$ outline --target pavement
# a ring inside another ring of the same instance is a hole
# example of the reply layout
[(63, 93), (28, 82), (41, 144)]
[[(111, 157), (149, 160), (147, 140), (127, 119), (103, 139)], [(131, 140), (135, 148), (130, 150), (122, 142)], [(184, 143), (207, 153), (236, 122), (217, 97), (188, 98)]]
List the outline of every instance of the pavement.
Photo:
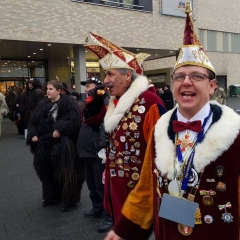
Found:
[[(69, 212), (61, 212), (62, 203), (56, 206), (42, 207), (42, 197), (41, 184), (33, 168), (33, 155), (29, 152), (29, 147), (25, 145), (25, 141), (22, 136), (17, 134), (17, 129), (13, 122), (5, 118), (2, 124), (2, 136), (0, 139), (0, 240), (90, 240), (97, 240), (104, 239), (106, 233), (98, 233), (97, 228), (102, 221), (102, 219), (95, 218), (91, 219), (85, 219), (83, 215), (84, 211), (91, 209), (91, 202), (88, 195), (89, 193), (85, 183), (82, 192), (81, 200), (76, 208)], [(227, 99), (227, 105), (235, 110), (240, 109), (240, 97), (232, 97)], [(152, 235), (151, 239), (154, 239)]]
[(91, 202), (88, 195), (89, 193), (85, 183), (82, 192), (81, 200), (76, 208), (69, 212), (61, 212), (62, 204), (55, 206), (42, 207), (42, 195), (41, 184), (33, 168), (33, 156), (26, 145), (22, 135), (18, 135), (16, 126), (9, 119), (5, 118), (2, 124), (2, 136), (0, 139), (0, 240), (89, 240), (100, 240), (104, 239), (106, 233), (98, 233), (97, 229), (103, 220), (99, 218), (86, 219), (83, 215), (84, 211), (91, 209)]

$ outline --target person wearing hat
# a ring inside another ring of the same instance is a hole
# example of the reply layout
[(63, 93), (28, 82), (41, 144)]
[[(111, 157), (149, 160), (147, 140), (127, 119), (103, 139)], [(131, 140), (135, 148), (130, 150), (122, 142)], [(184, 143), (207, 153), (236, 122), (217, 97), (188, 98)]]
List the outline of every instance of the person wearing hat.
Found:
[(88, 210), (83, 213), (86, 218), (102, 217), (104, 218), (103, 222), (98, 228), (98, 232), (104, 232), (109, 231), (112, 227), (112, 220), (108, 213), (104, 212), (104, 185), (102, 182), (102, 176), (105, 166), (105, 161), (101, 157), (100, 153), (102, 152), (102, 147), (99, 143), (100, 133), (100, 126), (103, 122), (103, 118), (108, 101), (108, 98), (105, 93), (101, 98), (103, 100), (96, 100), (89, 103), (89, 92), (91, 92), (96, 88), (103, 88), (103, 84), (101, 80), (95, 77), (91, 77), (84, 81), (79, 82), (85, 87), (86, 99), (87, 104), (83, 110), (83, 119), (80, 130), (77, 144), (78, 148), (78, 152), (80, 157), (80, 161), (85, 163), (85, 170), (86, 182), (90, 193), (89, 194), (92, 204), (92, 209)]
[(155, 94), (148, 90), (149, 82), (147, 77), (143, 76), (142, 63), (149, 55), (144, 53), (135, 54), (117, 46), (106, 39), (96, 34), (90, 32), (90, 37), (95, 44), (84, 46), (88, 49), (94, 52), (98, 57), (106, 76), (104, 80), (105, 87), (107, 87), (111, 96), (104, 120), (104, 125), (109, 138), (109, 143), (107, 147), (106, 163), (105, 168), (105, 188), (104, 201), (105, 210), (111, 214), (114, 222), (119, 218), (122, 207), (128, 195), (134, 188), (137, 184), (139, 180), (144, 158), (148, 138), (153, 127), (160, 115), (166, 112), (164, 105), (160, 98)]
[(33, 78), (29, 78), (31, 79), (26, 79), (26, 90), (24, 94), (23, 95), (23, 101), (19, 107), (20, 108), (22, 113), (21, 118), (23, 121), (24, 125), (25, 139), (27, 138), (27, 130), (29, 121), (32, 114), (38, 104), (41, 100), (45, 98), (44, 94), (40, 80)]
[(62, 94), (70, 95), (70, 90), (69, 92), (68, 87), (66, 83), (62, 82), (63, 89), (62, 90)]
[(194, 31), (190, 3), (189, 1), (186, 6), (186, 22), (183, 43), (172, 75), (173, 87), (173, 92), (178, 104), (176, 108), (169, 111), (158, 120), (149, 140), (139, 183), (129, 195), (122, 209), (121, 214), (114, 227), (114, 231), (109, 232), (105, 240), (134, 239), (148, 239), (153, 229), (156, 240), (185, 239), (193, 240), (212, 239), (224, 239), (239, 240), (239, 186), (240, 164), (239, 152), (240, 144), (240, 117), (231, 109), (214, 101), (210, 103), (209, 98), (216, 86), (215, 72)]

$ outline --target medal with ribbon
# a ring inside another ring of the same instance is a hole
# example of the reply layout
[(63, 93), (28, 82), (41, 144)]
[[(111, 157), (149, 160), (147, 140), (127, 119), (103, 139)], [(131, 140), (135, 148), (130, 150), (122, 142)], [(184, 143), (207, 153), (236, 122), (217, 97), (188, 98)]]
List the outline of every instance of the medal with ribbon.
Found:
[(219, 205), (218, 207), (220, 211), (224, 209), (225, 211), (226, 212), (222, 214), (222, 218), (225, 223), (228, 223), (233, 222), (233, 216), (229, 213), (227, 212), (226, 208), (232, 208), (232, 206), (230, 202), (229, 202), (225, 205)]
[(210, 196), (216, 195), (216, 192), (212, 190), (206, 191), (208, 190), (200, 190), (199, 193), (200, 191), (200, 195), (204, 195), (203, 198), (203, 204), (206, 206), (212, 206), (213, 204), (213, 198)]

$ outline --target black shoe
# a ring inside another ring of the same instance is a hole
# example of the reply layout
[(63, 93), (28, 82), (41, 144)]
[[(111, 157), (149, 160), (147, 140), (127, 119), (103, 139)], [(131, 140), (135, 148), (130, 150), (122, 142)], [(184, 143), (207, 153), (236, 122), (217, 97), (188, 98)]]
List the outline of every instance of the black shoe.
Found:
[(103, 221), (102, 223), (98, 228), (98, 232), (102, 233), (107, 232), (112, 229), (113, 225), (113, 224), (114, 223), (110, 222)]
[(73, 204), (64, 204), (62, 210), (63, 212), (67, 212), (73, 209), (77, 204), (77, 203)]
[(104, 217), (103, 214), (96, 214), (91, 210), (89, 211), (85, 211), (84, 213), (84, 217), (89, 218), (98, 218), (96, 217), (103, 218)]
[(49, 201), (45, 200), (42, 202), (42, 206), (45, 207), (53, 205), (56, 205), (57, 204), (57, 200), (52, 202), (53, 201)]

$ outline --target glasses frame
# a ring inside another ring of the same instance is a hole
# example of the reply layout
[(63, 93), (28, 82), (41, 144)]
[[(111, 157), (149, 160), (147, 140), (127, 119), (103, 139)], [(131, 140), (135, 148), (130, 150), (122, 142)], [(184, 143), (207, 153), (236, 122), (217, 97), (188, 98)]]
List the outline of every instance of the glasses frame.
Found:
[[(183, 82), (186, 78), (186, 76), (188, 76), (191, 82), (201, 82), (206, 79), (209, 79), (210, 81), (210, 77), (208, 75), (201, 73), (192, 73), (190, 74), (175, 74), (171, 75), (171, 78), (173, 82)], [(193, 77), (193, 75), (200, 75), (204, 78), (200, 80), (195, 80), (191, 77)], [(180, 76), (184, 76), (184, 79), (182, 80), (176, 80), (172, 79), (177, 75)]]

